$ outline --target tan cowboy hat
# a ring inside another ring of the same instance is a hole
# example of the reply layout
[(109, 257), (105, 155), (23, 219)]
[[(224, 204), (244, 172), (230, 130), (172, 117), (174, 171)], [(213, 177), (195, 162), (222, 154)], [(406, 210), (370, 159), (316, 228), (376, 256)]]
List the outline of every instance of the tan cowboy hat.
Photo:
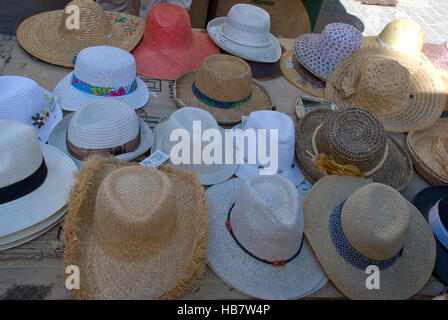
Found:
[[(396, 190), (383, 184), (373, 183), (366, 179), (354, 177), (329, 176), (322, 179), (315, 184), (307, 196), (303, 204), (305, 227), (305, 234), (324, 271), (335, 286), (350, 299), (406, 299), (416, 294), (428, 281), (434, 268), (436, 255), (436, 245), (431, 229), (420, 212)], [(380, 281), (378, 289), (369, 289), (366, 283), (373, 270), (379, 271)]]
[(333, 71), (327, 82), (325, 92), (326, 98), (334, 101), (338, 108), (346, 108), (356, 106), (370, 110), (377, 115), (387, 131), (400, 132), (407, 132), (421, 130), (431, 126), (442, 114), (445, 104), (445, 86), (438, 72), (429, 64), (422, 62), (418, 62), (410, 56), (391, 49), (380, 48), (378, 49), (361, 49), (341, 62)]
[(163, 167), (159, 170), (110, 158), (93, 157), (78, 171), (77, 182), (70, 193), (69, 213), (65, 221), (63, 240), (66, 248), (64, 259), (65, 266), (74, 265), (79, 267), (82, 279), (79, 290), (74, 290), (75, 296), (82, 299), (175, 299), (181, 297), (195, 282), (202, 273), (204, 268), (207, 239), (207, 207), (203, 188), (195, 175), (173, 167)]
[[(130, 52), (138, 44), (144, 32), (145, 22), (142, 18), (123, 13), (104, 11), (99, 4), (91, 0), (75, 0), (67, 4), (64, 10), (57, 10), (45, 12), (32, 16), (21, 23), (17, 31), (17, 39), (22, 47), (35, 57), (52, 64), (68, 67), (74, 67), (74, 58), (83, 48), (94, 46), (115, 46)], [(79, 26), (76, 25), (76, 18), (79, 18)]]

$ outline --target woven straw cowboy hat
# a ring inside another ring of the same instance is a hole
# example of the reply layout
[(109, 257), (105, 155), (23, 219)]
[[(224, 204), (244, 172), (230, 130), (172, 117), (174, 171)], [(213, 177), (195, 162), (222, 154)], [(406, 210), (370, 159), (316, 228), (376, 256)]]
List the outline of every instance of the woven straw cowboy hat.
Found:
[(205, 257), (207, 242), (207, 207), (203, 188), (194, 174), (189, 174), (182, 170), (170, 167), (163, 167), (159, 170), (110, 158), (95, 157), (90, 159), (77, 175), (77, 181), (70, 194), (69, 212), (65, 221), (63, 239), (65, 245), (64, 266), (75, 265), (79, 267), (81, 276), (80, 290), (74, 290), (74, 296), (83, 299), (175, 299), (181, 297), (195, 282), (202, 274), (205, 264)]
[(327, 82), (325, 92), (326, 98), (332, 100), (340, 109), (355, 106), (367, 109), (375, 113), (381, 121), (387, 131), (398, 132), (405, 132), (421, 130), (431, 126), (442, 114), (445, 104), (445, 87), (441, 78), (436, 70), (426, 62), (418, 62), (410, 56), (391, 49), (381, 48), (379, 49), (361, 49), (344, 60), (335, 68)]
[(272, 104), (270, 97), (266, 89), (257, 81), (252, 79), (250, 68), (246, 62), (239, 58), (228, 55), (219, 54), (207, 57), (198, 69), (187, 72), (176, 79), (174, 86), (174, 100), (179, 107), (183, 107), (188, 106), (201, 108), (211, 113), (218, 123), (226, 125), (239, 123), (242, 116), (248, 116), (252, 111), (270, 109)]
[(188, 71), (199, 67), (202, 62), (207, 56), (219, 53), (219, 50), (206, 34), (191, 29), (190, 19), (186, 10), (178, 5), (164, 3), (154, 6), (149, 13), (146, 20), (146, 27), (142, 42), (136, 47), (132, 53), (137, 61), (137, 73), (153, 78), (167, 80), (174, 80), (182, 74)]
[(224, 282), (243, 294), (262, 299), (297, 299), (314, 293), (324, 286), (327, 280), (303, 235), (303, 215), (301, 207), (304, 198), (289, 181), (282, 177), (274, 176), (257, 176), (243, 182), (239, 177), (211, 187), (206, 191), (209, 207), (209, 244), (207, 252), (207, 260), (210, 267)]
[(376, 182), (386, 184), (398, 190), (402, 190), (408, 185), (413, 173), (411, 160), (409, 154), (392, 138), (385, 133), (382, 125), (374, 114), (364, 109), (356, 108), (350, 108), (336, 111), (326, 110), (318, 110), (310, 112), (298, 122), (296, 137), (296, 156), (301, 171), (310, 182), (314, 183), (326, 175), (343, 175), (364, 176)]
[[(41, 13), (30, 17), (22, 22), (17, 30), (17, 40), (24, 49), (34, 56), (48, 63), (68, 67), (74, 67), (74, 57), (84, 48), (101, 45), (118, 47), (130, 52), (138, 44), (143, 34), (145, 23), (144, 19), (124, 13), (104, 12), (99, 4), (91, 0), (75, 0), (67, 4), (64, 10), (58, 10)], [(79, 29), (75, 24), (76, 18), (79, 17)], [(78, 17), (76, 7), (80, 10)]]
[(53, 147), (45, 144), (40, 144), (37, 135), (32, 127), (21, 123), (4, 120), (0, 120), (0, 146), (2, 151), (0, 155), (0, 251), (23, 243), (33, 239), (44, 232), (62, 217), (65, 212), (68, 197), (68, 193), (73, 182), (73, 174), (77, 167), (70, 158), (60, 151)]
[[(335, 286), (350, 299), (406, 299), (417, 293), (429, 279), (433, 270), (436, 256), (435, 240), (429, 226), (419, 211), (396, 190), (383, 184), (373, 183), (366, 179), (354, 177), (328, 176), (318, 181), (308, 194), (303, 204), (305, 227), (305, 234), (324, 271)], [(368, 277), (367, 266), (376, 266), (380, 272), (380, 289), (367, 289), (366, 282)]]
[(149, 90), (143, 80), (136, 76), (136, 65), (134, 57), (129, 53), (119, 48), (107, 46), (96, 46), (84, 49), (80, 52), (77, 58), (74, 70), (65, 76), (55, 87), (54, 92), (58, 97), (62, 108), (68, 111), (75, 111), (79, 110), (80, 106), (89, 101), (100, 99), (124, 101), (136, 110), (146, 105), (149, 99)]
[(9, 120), (24, 123), (33, 127), (39, 139), (42, 143), (46, 143), (51, 131), (62, 118), (62, 111), (56, 97), (51, 93), (44, 89), (38, 86), (36, 82), (28, 78), (16, 76), (0, 76), (0, 119), (5, 120)]
[(120, 101), (113, 101), (95, 100), (85, 104), (79, 111), (69, 114), (55, 127), (50, 136), (49, 143), (66, 154), (80, 167), (85, 160), (93, 155), (114, 156), (118, 159), (129, 161), (133, 160), (147, 152), (152, 145), (154, 140), (153, 133), (147, 124), (141, 119), (137, 115), (133, 109), (125, 103)]

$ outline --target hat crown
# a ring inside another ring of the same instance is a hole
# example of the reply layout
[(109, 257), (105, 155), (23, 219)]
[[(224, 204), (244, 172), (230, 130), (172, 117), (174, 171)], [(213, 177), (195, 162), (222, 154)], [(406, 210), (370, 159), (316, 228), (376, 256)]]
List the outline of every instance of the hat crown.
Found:
[(341, 60), (353, 52), (357, 50), (361, 47), (363, 38), (361, 32), (356, 28), (350, 25), (342, 23), (331, 23), (326, 26), (320, 36), (318, 44), (318, 48), (323, 54), (328, 55), (332, 55), (336, 59)]
[[(424, 45), (425, 33), (423, 29), (419, 24), (412, 20), (408, 19), (397, 19), (388, 23), (378, 36), (379, 40), (380, 40), (388, 46), (396, 50), (398, 50), (404, 53), (414, 55), (419, 55), (421, 52)], [(408, 40), (412, 38), (412, 41)]]
[(293, 257), (299, 250), (303, 236), (304, 220), (298, 192), (291, 182), (280, 176), (274, 175), (270, 176), (256, 176), (246, 181), (241, 188), (234, 206), (231, 212), (230, 221), (234, 235), (240, 244), (254, 256), (269, 261), (276, 261), (287, 260)]

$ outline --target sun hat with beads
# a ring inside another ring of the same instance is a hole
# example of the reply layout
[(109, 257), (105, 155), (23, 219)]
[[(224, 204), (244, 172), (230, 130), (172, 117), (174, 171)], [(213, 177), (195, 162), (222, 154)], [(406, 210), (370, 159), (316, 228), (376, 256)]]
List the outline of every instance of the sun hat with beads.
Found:
[(82, 278), (79, 290), (73, 290), (75, 297), (84, 299), (178, 299), (193, 286), (204, 270), (207, 241), (207, 207), (203, 188), (195, 175), (176, 168), (162, 166), (159, 170), (111, 158), (93, 157), (78, 171), (76, 183), (70, 194), (69, 212), (65, 221), (63, 239), (65, 247), (64, 258), (65, 266), (74, 265), (78, 266)]
[(199, 69), (189, 71), (177, 78), (174, 85), (174, 100), (179, 107), (183, 107), (187, 106), (200, 108), (210, 112), (219, 124), (235, 124), (241, 121), (241, 117), (249, 115), (253, 111), (270, 109), (272, 104), (270, 97), (266, 89), (257, 81), (252, 78), (251, 70), (248, 64), (240, 58), (228, 55), (219, 54), (209, 56), (204, 60)]
[[(434, 237), (428, 224), (418, 210), (396, 190), (384, 184), (374, 183), (367, 179), (355, 177), (329, 176), (323, 178), (316, 183), (308, 194), (303, 204), (305, 234), (324, 271), (333, 284), (346, 296), (351, 299), (406, 299), (416, 294), (428, 281), (433, 270), (436, 257), (436, 247)], [(376, 267), (380, 274), (379, 289), (369, 289), (366, 283), (369, 276)]]
[(244, 183), (239, 177), (211, 187), (206, 191), (209, 207), (209, 244), (207, 252), (207, 260), (210, 267), (225, 283), (248, 296), (265, 299), (295, 299), (312, 294), (324, 286), (327, 280), (303, 235), (303, 215), (301, 207), (303, 197), (291, 182), (281, 176), (257, 176), (249, 179)]
[(380, 48), (378, 49), (362, 49), (343, 60), (333, 71), (327, 83), (325, 91), (326, 98), (332, 100), (340, 108), (354, 107), (355, 106), (367, 109), (375, 113), (383, 124), (387, 131), (398, 132), (407, 132), (420, 130), (430, 127), (442, 114), (445, 104), (445, 86), (438, 72), (429, 64), (392, 49)]
[(34, 81), (28, 78), (16, 76), (0, 76), (0, 120), (9, 120), (24, 123), (33, 127), (39, 139), (42, 143), (46, 143), (52, 130), (62, 118), (62, 111), (56, 98), (53, 94), (42, 88)]
[(296, 157), (301, 171), (310, 182), (314, 183), (326, 175), (346, 175), (366, 177), (376, 182), (383, 183), (399, 190), (405, 189), (413, 174), (411, 159), (406, 150), (384, 132), (383, 126), (374, 114), (364, 109), (356, 108), (349, 108), (335, 111), (329, 110), (317, 110), (309, 113), (299, 120), (296, 135)]

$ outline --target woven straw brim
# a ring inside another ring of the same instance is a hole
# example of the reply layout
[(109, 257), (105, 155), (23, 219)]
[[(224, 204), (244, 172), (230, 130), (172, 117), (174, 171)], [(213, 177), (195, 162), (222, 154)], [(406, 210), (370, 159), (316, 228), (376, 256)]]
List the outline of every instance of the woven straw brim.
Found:
[[(137, 45), (142, 38), (145, 26), (145, 20), (139, 17), (123, 13), (105, 12), (106, 17), (108, 14), (119, 15), (118, 19), (109, 20), (111, 24), (113, 32), (111, 36), (105, 34), (104, 38), (89, 37), (87, 30), (82, 30), (87, 33), (85, 39), (81, 42), (76, 42), (71, 39), (65, 38), (60, 35), (58, 30), (61, 18), (63, 15), (63, 10), (55, 10), (38, 14), (30, 17), (22, 22), (17, 30), (17, 39), (21, 46), (28, 52), (34, 56), (46, 62), (57, 65), (67, 67), (74, 67), (73, 59), (82, 49), (93, 46), (112, 46), (121, 48), (129, 52)], [(119, 23), (114, 21), (123, 17), (139, 24), (135, 28), (135, 32), (129, 33)]]
[(229, 109), (225, 109), (209, 106), (198, 99), (192, 92), (192, 85), (196, 78), (196, 75), (199, 69), (195, 69), (185, 73), (176, 79), (174, 87), (174, 100), (178, 107), (197, 107), (205, 110), (212, 114), (219, 124), (226, 125), (235, 124), (241, 122), (242, 116), (247, 116), (252, 112), (260, 110), (270, 110), (272, 105), (271, 99), (267, 91), (257, 80), (253, 80), (252, 89), (252, 96), (248, 101), (236, 107)]
[(98, 188), (106, 176), (114, 170), (122, 167), (140, 165), (135, 163), (128, 163), (110, 158), (94, 157), (88, 161), (84, 167), (77, 173), (77, 182), (70, 192), (69, 212), (65, 220), (63, 239), (65, 245), (64, 266), (74, 265), (79, 266), (82, 277), (79, 290), (73, 290), (75, 297), (82, 299), (177, 299), (189, 290), (203, 273), (205, 264), (205, 257), (207, 242), (207, 206), (204, 194), (204, 189), (194, 174), (189, 174), (182, 170), (169, 167), (163, 167), (159, 169), (167, 175), (175, 189), (176, 198), (172, 200), (176, 203), (177, 217), (176, 228), (173, 232), (173, 238), (168, 243), (137, 261), (119, 261), (108, 256), (101, 248), (92, 230), (92, 221)]
[[(416, 62), (414, 58), (394, 50), (390, 49), (361, 49), (348, 57), (338, 64), (331, 74), (327, 82), (325, 93), (327, 99), (334, 101), (338, 108), (345, 108), (358, 106), (368, 109), (363, 102), (366, 99), (356, 93), (347, 98), (335, 87), (346, 78), (347, 74), (350, 70), (356, 70), (361, 73), (362, 68), (372, 60), (379, 59), (392, 59), (397, 61), (409, 71), (411, 80), (411, 91), (413, 96), (412, 100), (407, 107), (392, 113), (387, 113), (377, 114), (386, 131), (399, 132), (407, 132), (421, 130), (431, 126), (441, 115), (445, 106), (445, 86), (438, 72), (429, 64), (422, 62)], [(372, 105), (370, 109), (374, 110), (378, 108), (378, 105)]]
[[(315, 254), (328, 277), (339, 290), (350, 299), (406, 299), (416, 294), (425, 284), (429, 279), (433, 270), (436, 256), (436, 249), (434, 237), (428, 224), (417, 209), (410, 202), (410, 227), (402, 254), (393, 265), (380, 271), (380, 289), (370, 290), (366, 288), (366, 280), (368, 276), (365, 269), (359, 269), (344, 260), (332, 243), (329, 227), (329, 218), (334, 208), (357, 190), (371, 182), (366, 179), (351, 177), (330, 176), (322, 179), (315, 184), (306, 198), (303, 204), (305, 223), (305, 233)], [(383, 199), (378, 199), (379, 206)]]
[[(299, 120), (296, 135), (296, 156), (300, 169), (307, 179), (313, 184), (326, 175), (320, 171), (315, 167), (313, 159), (307, 152), (313, 153), (312, 142), (312, 137), (316, 127), (322, 123), (329, 115), (333, 111), (327, 110), (317, 110), (308, 114), (303, 118)], [(383, 165), (373, 174), (367, 177), (375, 182), (386, 184), (400, 191), (404, 189), (409, 183), (413, 174), (411, 158), (404, 148), (399, 145), (393, 138), (389, 137), (387, 139), (389, 150), (388, 156)]]

